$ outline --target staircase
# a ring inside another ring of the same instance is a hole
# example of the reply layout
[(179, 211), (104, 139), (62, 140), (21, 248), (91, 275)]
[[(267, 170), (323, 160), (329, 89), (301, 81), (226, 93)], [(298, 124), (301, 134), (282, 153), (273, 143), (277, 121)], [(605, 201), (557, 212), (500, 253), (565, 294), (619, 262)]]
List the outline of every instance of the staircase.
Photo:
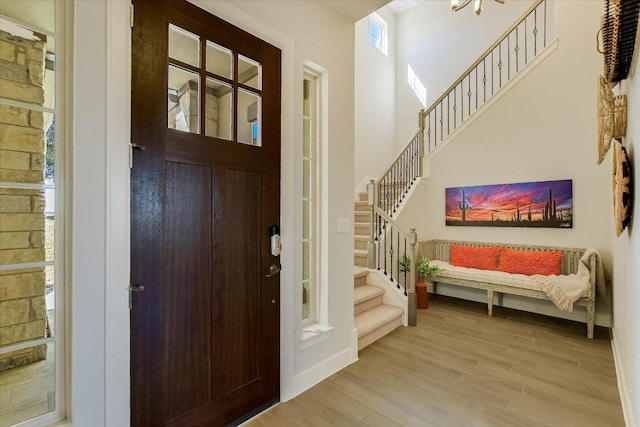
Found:
[[(533, 63), (547, 46), (547, 0), (535, 0), (526, 12), (500, 37), (428, 108), (419, 112), (419, 130), (381, 176), (366, 185), (373, 198), (371, 206), (368, 201), (368, 193), (360, 193), (354, 209), (355, 325), (358, 331), (358, 349), (360, 350), (402, 325), (405, 307), (408, 326), (415, 326), (417, 321), (417, 300), (415, 292), (415, 278), (416, 244), (419, 239), (414, 227), (406, 231), (396, 222), (400, 207), (415, 185), (423, 176), (423, 158), (450, 141), (449, 136), (463, 129), (463, 124), (491, 106), (492, 97), (515, 79), (524, 68)], [(369, 283), (368, 249), (371, 249), (371, 262), (376, 271), (370, 281), (382, 285), (377, 287)], [(400, 262), (405, 263), (408, 259), (411, 267), (409, 278)], [(394, 295), (392, 287), (386, 288), (386, 282), (398, 289), (403, 295)], [(368, 245), (371, 236), (375, 236), (375, 245)], [(404, 308), (384, 303), (384, 301), (396, 303)]]
[(355, 326), (358, 331), (358, 351), (402, 325), (402, 317), (404, 310), (398, 307), (384, 304), (383, 299), (385, 289), (367, 283), (368, 274), (367, 265), (367, 244), (369, 240), (370, 226), (370, 207), (367, 201), (367, 193), (362, 193), (358, 196), (360, 200), (355, 202), (354, 216), (355, 232), (354, 261), (354, 304)]

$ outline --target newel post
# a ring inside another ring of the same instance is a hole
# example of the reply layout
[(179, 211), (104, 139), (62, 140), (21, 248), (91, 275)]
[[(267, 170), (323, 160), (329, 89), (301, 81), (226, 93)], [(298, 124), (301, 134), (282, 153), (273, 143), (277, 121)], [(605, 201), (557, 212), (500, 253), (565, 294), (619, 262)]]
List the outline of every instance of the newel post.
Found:
[(417, 298), (415, 290), (416, 276), (416, 245), (418, 240), (416, 230), (415, 228), (411, 228), (409, 234), (409, 254), (411, 265), (408, 295), (408, 326), (417, 326)]
[(370, 269), (376, 269), (376, 248), (374, 232), (375, 228), (375, 181), (371, 179), (367, 186), (368, 203), (370, 207), (370, 236), (369, 241), (367, 247), (368, 254), (367, 255), (367, 267)]

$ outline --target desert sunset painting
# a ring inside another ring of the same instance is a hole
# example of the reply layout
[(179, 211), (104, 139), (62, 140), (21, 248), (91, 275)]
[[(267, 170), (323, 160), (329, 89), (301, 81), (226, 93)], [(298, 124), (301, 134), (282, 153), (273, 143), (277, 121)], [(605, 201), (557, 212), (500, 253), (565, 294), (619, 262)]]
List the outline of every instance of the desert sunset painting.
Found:
[(446, 225), (455, 226), (533, 227), (564, 228), (571, 228), (573, 224), (572, 189), (572, 180), (559, 180), (535, 182), (445, 188), (446, 215)]

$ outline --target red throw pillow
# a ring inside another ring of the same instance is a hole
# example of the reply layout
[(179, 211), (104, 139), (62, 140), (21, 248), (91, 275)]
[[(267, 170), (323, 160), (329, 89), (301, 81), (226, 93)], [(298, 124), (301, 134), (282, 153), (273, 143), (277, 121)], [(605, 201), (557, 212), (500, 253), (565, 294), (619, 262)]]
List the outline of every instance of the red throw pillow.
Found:
[(532, 252), (526, 251), (520, 251), (507, 248), (501, 248), (499, 256), (498, 270), (504, 272), (531, 275), (539, 274), (542, 275), (561, 275), (561, 264), (564, 253), (560, 251)]
[(455, 266), (481, 269), (488, 270), (497, 270), (499, 248), (495, 246), (481, 247), (473, 247), (458, 245), (451, 245), (451, 251), (450, 264)]

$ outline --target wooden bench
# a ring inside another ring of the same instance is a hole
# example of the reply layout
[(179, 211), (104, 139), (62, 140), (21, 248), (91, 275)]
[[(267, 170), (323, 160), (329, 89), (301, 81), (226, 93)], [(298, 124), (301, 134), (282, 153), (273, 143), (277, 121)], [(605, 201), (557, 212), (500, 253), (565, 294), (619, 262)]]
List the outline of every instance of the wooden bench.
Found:
[[(577, 272), (580, 261), (587, 249), (512, 244), (462, 241), (436, 240), (419, 242), (418, 247), (419, 256), (425, 255), (431, 260), (437, 260), (449, 263), (451, 254), (451, 244), (475, 247), (495, 246), (524, 251), (562, 251), (564, 254), (561, 265), (561, 275), (568, 275)], [(492, 310), (494, 303), (494, 294), (510, 294), (546, 300), (550, 299), (544, 291), (532, 289), (528, 286), (524, 287), (515, 283), (494, 283), (485, 275), (477, 274), (474, 278), (474, 272), (481, 273), (486, 270), (466, 269), (464, 277), (456, 277), (456, 275), (446, 271), (447, 263), (440, 266), (446, 270), (442, 274), (431, 275), (434, 295), (436, 291), (437, 282), (483, 290), (487, 291), (488, 315), (492, 317)], [(589, 259), (590, 280), (591, 290), (589, 296), (578, 299), (574, 304), (586, 307), (587, 315), (587, 335), (591, 340), (593, 336), (595, 317), (596, 280), (596, 255), (592, 254)], [(508, 276), (509, 272), (503, 274)]]

